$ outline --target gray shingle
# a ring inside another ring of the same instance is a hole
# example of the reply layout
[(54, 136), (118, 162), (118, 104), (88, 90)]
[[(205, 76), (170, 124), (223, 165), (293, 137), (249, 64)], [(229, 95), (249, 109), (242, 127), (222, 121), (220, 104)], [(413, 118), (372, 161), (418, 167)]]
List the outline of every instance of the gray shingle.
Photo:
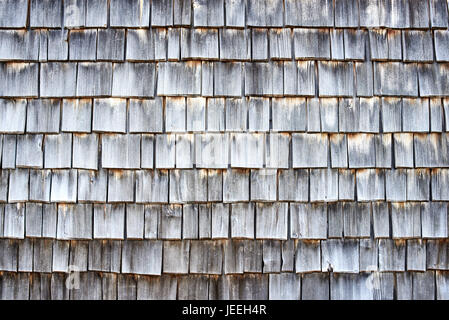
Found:
[(182, 132), (186, 131), (186, 99), (183, 97), (170, 97), (166, 98), (165, 109), (165, 130), (168, 132)]
[(92, 205), (80, 204), (75, 205), (58, 205), (57, 238), (62, 240), (79, 239), (92, 239), (92, 223), (93, 219), (92, 210), (93, 212)]
[(266, 98), (251, 97), (247, 98), (248, 112), (248, 127), (249, 131), (268, 131), (270, 126), (270, 100)]
[(186, 118), (187, 126), (187, 131), (196, 131), (198, 132), (205, 131), (205, 125), (206, 99), (202, 97), (188, 97), (187, 100), (187, 114)]
[(397, 241), (390, 239), (379, 239), (379, 271), (383, 272), (388, 271), (405, 271), (406, 241)]
[(264, 134), (256, 133), (232, 133), (230, 137), (231, 151), (231, 167), (240, 168), (262, 168), (264, 160)]
[(163, 244), (162, 241), (155, 240), (133, 241), (123, 241), (122, 258), (122, 273), (146, 274), (151, 275), (160, 275), (162, 268), (162, 248)]
[(11, 169), (15, 168), (16, 156), (16, 139), (17, 141), (16, 135), (4, 135), (3, 137), (2, 162), (2, 168), (5, 169)]
[(421, 215), (422, 223), (422, 238), (447, 238), (448, 234), (447, 213), (447, 203), (443, 202), (431, 202), (423, 204), (422, 209)]
[(429, 99), (410, 99), (404, 98), (403, 101), (402, 111), (402, 115), (403, 131), (408, 132), (428, 132), (430, 128), (429, 121), (430, 117), (429, 112)]
[[(359, 27), (359, 8), (358, 1), (356, 0), (344, 1), (346, 0), (336, 0), (335, 3), (335, 27)], [(328, 12), (330, 11), (328, 7)]]
[(407, 200), (412, 201), (422, 201), (429, 200), (430, 192), (430, 173), (429, 169), (406, 169), (407, 179)]
[(248, 119), (248, 107), (246, 99), (234, 98), (229, 98), (225, 100), (226, 126), (226, 131), (246, 131), (247, 127)]
[(21, 167), (42, 168), (43, 164), (42, 135), (19, 135), (17, 141), (16, 166), (17, 168)]
[(240, 203), (232, 204), (231, 209), (231, 219), (230, 217), (231, 225), (231, 238), (254, 239), (254, 234), (255, 226), (254, 228), (255, 216), (255, 210), (254, 203), (251, 202), (247, 203)]
[(39, 31), (32, 30), (28, 31), (22, 30), (0, 30), (0, 38), (2, 42), (2, 46), (0, 49), (0, 60), (7, 60), (11, 61), (18, 60), (39, 60), (40, 41), (40, 35)]
[(196, 29), (181, 29), (181, 59), (194, 59), (215, 60), (219, 58), (219, 53), (218, 30), (212, 29), (194, 28)]
[(225, 16), (226, 26), (231, 27), (244, 27), (245, 25), (245, 9), (246, 1), (242, 0), (225, 0)]
[[(151, 63), (114, 63), (113, 68), (112, 96), (125, 97), (154, 97), (155, 85), (155, 65)], [(141, 81), (145, 78), (145, 82)]]
[[(309, 113), (307, 114), (312, 116), (312, 119), (308, 120), (309, 124), (313, 124), (312, 128), (308, 129), (308, 131), (312, 131), (335, 132), (335, 133), (339, 131), (339, 107), (338, 98), (320, 98), (322, 99), (310, 100), (308, 101), (313, 102), (308, 104)], [(319, 117), (320, 124), (316, 123)]]
[(294, 53), (295, 59), (330, 59), (330, 37), (328, 29), (294, 29), (293, 34), (294, 49)]
[(193, 0), (193, 25), (196, 27), (219, 27), (224, 26), (224, 0), (214, 0), (210, 1), (204, 0)]
[(344, 234), (345, 238), (366, 238), (370, 237), (371, 225), (371, 203), (360, 203), (348, 202), (346, 203), (342, 203), (342, 210), (344, 222)]
[(342, 134), (330, 134), (330, 143), (331, 165), (332, 168), (348, 168), (347, 142), (346, 135)]
[(288, 168), (290, 161), (290, 135), (285, 133), (273, 133), (266, 135), (265, 146), (265, 168)]
[(92, 127), (93, 131), (104, 132), (111, 132), (126, 133), (126, 121), (127, 103), (126, 99), (112, 98), (108, 98), (106, 99), (94, 99), (93, 110), (93, 116)]
[(319, 27), (334, 26), (334, 13), (332, 1), (326, 0), (315, 1), (313, 0), (298, 1), (292, 0), (287, 0), (285, 3), (285, 26), (296, 26)]
[(368, 38), (368, 33), (363, 30), (358, 30), (344, 29), (344, 44), (345, 60), (365, 60), (366, 52), (367, 52), (366, 45)]
[(386, 182), (385, 180), (386, 188), (386, 201), (406, 201), (406, 190), (407, 192), (406, 185), (407, 187), (406, 180), (407, 177), (404, 169), (399, 169), (395, 170), (386, 170), (385, 174)]
[(402, 99), (398, 98), (382, 98), (381, 102), (382, 106), (381, 110), (382, 124), (382, 128), (383, 132), (398, 132), (402, 131)]
[(100, 62), (94, 63), (90, 62), (78, 63), (76, 94), (78, 96), (107, 96), (111, 95), (112, 85), (112, 63), (104, 62)]
[[(330, 36), (331, 56), (332, 60), (344, 60), (344, 41), (343, 34), (344, 34), (343, 30), (339, 29), (332, 29), (334, 30), (330, 30)], [(347, 3), (345, 2), (343, 1), (343, 3)]]
[(0, 27), (6, 27), (15, 28), (26, 27), (27, 20), (28, 6), (28, 1), (24, 0), (6, 0), (1, 2), (0, 7)]
[(388, 60), (389, 56), (389, 50), (387, 33), (387, 29), (370, 29), (368, 32), (370, 44), (370, 55), (372, 60), (377, 61), (381, 61)]
[(352, 96), (354, 91), (353, 80), (354, 75), (353, 72), (353, 63), (351, 62), (346, 63), (342, 62), (318, 62), (319, 88), (319, 96)]
[[(268, 204), (258, 203), (256, 206), (256, 239), (270, 239), (287, 240), (288, 234), (288, 203), (282, 203)], [(276, 259), (279, 261), (274, 261), (280, 263), (280, 259)]]
[[(4, 211), (4, 226), (3, 235), (5, 238), (18, 239), (23, 239), (25, 235), (25, 204), (18, 203), (16, 204), (6, 204)], [(11, 255), (8, 257), (10, 258), (13, 256)]]
[(174, 20), (174, 24), (177, 25), (183, 25), (190, 26), (191, 22), (191, 10), (192, 4), (191, 0), (174, 0), (174, 14), (173, 12)]
[(442, 103), (441, 99), (437, 98), (431, 98), (430, 101), (430, 131), (433, 132), (442, 132), (443, 130), (443, 125), (444, 117), (443, 112)]
[(143, 170), (139, 171), (136, 171), (136, 203), (148, 203), (155, 202), (164, 203), (168, 202), (168, 173), (164, 171), (158, 170)]
[(393, 239), (404, 238), (419, 238), (421, 235), (421, 212), (419, 203), (391, 203), (391, 213), (392, 235)]
[(449, 181), (449, 170), (445, 169), (433, 169), (431, 173), (431, 181), (432, 199), (437, 201), (442, 200), (448, 200), (449, 198), (449, 189), (445, 187), (448, 185)]
[(102, 167), (105, 168), (130, 169), (135, 169), (140, 168), (140, 144), (141, 136), (138, 134), (130, 134), (126, 135), (102, 135)]
[(42, 43), (43, 47), (41, 52), (45, 58), (43, 50), (46, 50), (47, 52), (46, 58), (50, 61), (53, 60), (67, 60), (69, 51), (69, 30), (48, 30), (47, 32), (41, 31), (42, 38), (41, 39)]
[(77, 170), (52, 170), (51, 187), (51, 193), (50, 201), (55, 202), (72, 203), (76, 202), (77, 196)]
[(49, 202), (50, 200), (51, 173), (51, 170), (30, 170), (29, 187), (29, 201)]
[(338, 172), (336, 169), (332, 169), (310, 169), (310, 202), (332, 202), (338, 200)]
[(158, 238), (163, 239), (171, 239), (175, 240), (177, 239), (181, 239), (182, 227), (182, 205), (163, 205), (162, 209), (160, 221), (158, 228)]
[(134, 200), (135, 180), (135, 171), (131, 170), (108, 170), (108, 192), (107, 194), (108, 198), (108, 202), (131, 202)]
[(432, 271), (425, 272), (413, 272), (412, 274), (413, 284), (412, 289), (413, 296), (413, 300), (435, 300), (435, 273)]
[[(10, 62), (5, 63), (0, 63), (0, 76), (3, 80), (2, 85), (0, 88), (0, 97), (34, 97), (38, 96), (38, 64), (34, 63)], [(26, 86), (21, 85), (24, 83), (30, 84)]]
[[(445, 134), (432, 133), (430, 134), (414, 134), (414, 141), (415, 155), (414, 153), (416, 167), (449, 167), (449, 159), (446, 151), (448, 147), (448, 136)], [(442, 150), (442, 152), (436, 151), (438, 150)]]
[(206, 202), (207, 198), (207, 170), (170, 170), (170, 178), (169, 195), (170, 203)]
[(418, 69), (419, 83), (419, 87), (420, 95), (424, 97), (427, 96), (441, 96), (445, 95), (448, 91), (449, 86), (448, 75), (449, 70), (447, 64), (442, 64), (435, 63), (431, 64), (420, 64)]
[(328, 151), (329, 147), (328, 136), (327, 134), (316, 134), (294, 133), (292, 136), (292, 142), (293, 168), (314, 168), (327, 167), (328, 163)]
[[(92, 115), (92, 99), (64, 99), (62, 105), (61, 131), (66, 132), (71, 132), (88, 133), (91, 131)], [(52, 118), (52, 123), (57, 121)], [(59, 120), (58, 125), (59, 127)]]
[(258, 170), (251, 170), (250, 183), (251, 181), (251, 200), (256, 201), (267, 201), (269, 202), (276, 201), (277, 188), (276, 187), (277, 183), (276, 179), (277, 175), (277, 170), (273, 169), (262, 169)]
[(40, 92), (42, 97), (71, 97), (75, 96), (76, 85), (77, 65), (76, 63), (69, 63), (52, 62), (48, 63), (44, 63), (41, 65), (40, 80)]
[(61, 27), (62, 20), (63, 6), (63, 1), (59, 0), (32, 0), (30, 4), (30, 27), (41, 27), (56, 28)]
[(222, 201), (223, 197), (223, 171), (219, 170), (208, 170), (208, 201)]
[(303, 241), (300, 240), (296, 242), (295, 265), (296, 273), (305, 273), (316, 272), (321, 270), (321, 250), (320, 241), (315, 240), (311, 240)]
[(358, 96), (362, 96), (371, 97), (373, 94), (373, 65), (370, 60), (367, 62), (355, 62), (356, 76), (356, 92)]
[(33, 99), (29, 101), (27, 108), (27, 122), (26, 126), (27, 132), (34, 133), (59, 133), (60, 117), (60, 109), (61, 101), (56, 99)]
[(306, 105), (306, 100), (303, 98), (272, 98), (272, 126), (273, 131), (305, 131), (307, 124), (307, 118), (306, 114), (307, 110)]
[(413, 134), (407, 133), (397, 133), (393, 135), (394, 145), (394, 162), (396, 168), (405, 167), (413, 167), (414, 160), (413, 151)]
[(309, 194), (309, 175), (307, 169), (291, 169), (287, 170), (279, 170), (279, 201), (307, 201)]
[(330, 295), (332, 300), (374, 300), (374, 289), (372, 285), (370, 285), (370, 277), (372, 277), (372, 274), (367, 273), (365, 274), (340, 274), (336, 276), (330, 276)]
[(392, 134), (379, 134), (381, 135), (376, 135), (375, 139), (376, 159), (376, 168), (392, 168)]
[(173, 25), (173, 0), (157, 0), (156, 1), (152, 1), (151, 6), (151, 18), (150, 18), (152, 26), (169, 26)]
[(269, 274), (269, 300), (300, 300), (301, 285), (300, 276), (292, 273), (283, 273), (279, 274)]
[(433, 48), (432, 33), (425, 31), (403, 31), (403, 43), (404, 61), (409, 62), (419, 61), (422, 62), (432, 62), (434, 58), (433, 55)]
[(176, 168), (193, 168), (194, 162), (194, 134), (176, 134), (176, 149), (175, 154), (176, 152), (175, 158)]
[(126, 42), (126, 59), (132, 61), (143, 61), (154, 60), (155, 56), (155, 49), (153, 33), (157, 31), (149, 29), (128, 29), (127, 33)]
[(223, 172), (223, 202), (227, 203), (228, 202), (249, 201), (249, 170), (235, 169), (229, 169)]
[(363, 133), (359, 134), (347, 134), (348, 148), (349, 168), (371, 168), (375, 167), (375, 143), (374, 134), (366, 134)]
[(222, 168), (224, 169), (228, 167), (229, 136), (222, 134), (209, 133), (207, 134), (201, 134), (195, 135), (195, 152), (196, 168)]
[(117, 29), (100, 29), (98, 32), (97, 60), (119, 61), (124, 59), (125, 37), (125, 30)]
[(53, 169), (54, 168), (58, 169), (63, 168), (70, 168), (72, 163), (72, 134), (68, 133), (62, 133), (58, 135), (46, 135), (44, 142), (44, 167)]
[(180, 50), (181, 43), (180, 45), (181, 32), (180, 28), (169, 28), (167, 32), (167, 59), (170, 61), (175, 61), (180, 60), (181, 48)]
[(94, 205), (93, 224), (93, 239), (124, 239), (125, 225), (125, 205), (123, 204), (110, 205), (110, 204), (104, 205)]
[(97, 134), (88, 134), (90, 135), (82, 134), (73, 134), (73, 150), (72, 167), (75, 168), (87, 169), (98, 170), (98, 158), (99, 142), (99, 138)]
[(431, 0), (430, 3), (430, 19), (431, 27), (436, 28), (447, 28), (448, 24), (448, 11), (447, 4), (448, 3), (443, 0)]
[(133, 133), (156, 132), (162, 132), (163, 117), (163, 113), (162, 98), (156, 98), (154, 99), (143, 100), (137, 99), (129, 99), (129, 132)]
[[(222, 270), (222, 262), (223, 258), (222, 245), (220, 242), (212, 241), (191, 241), (190, 244), (190, 273), (197, 274), (221, 274)], [(196, 257), (203, 257), (203, 259), (196, 259)]]
[(149, 17), (150, 5), (149, 0), (129, 0), (125, 1), (117, 0), (112, 0), (110, 4), (110, 25), (118, 27), (144, 27), (149, 26)]
[(220, 60), (248, 60), (251, 54), (250, 47), (251, 49), (251, 44), (249, 32), (242, 29), (220, 29), (219, 34)]
[(201, 92), (201, 64), (195, 60), (183, 63), (172, 62), (164, 63), (160, 63), (158, 67), (157, 94), (161, 96), (164, 95), (172, 96), (181, 95), (199, 95)]
[(106, 170), (100, 170), (96, 171), (90, 170), (78, 170), (78, 202), (106, 202), (107, 186), (107, 174)]
[(359, 242), (356, 240), (351, 240), (347, 239), (343, 240), (335, 239), (330, 239), (326, 241), (322, 241), (321, 245), (322, 249), (322, 266), (321, 271), (323, 272), (330, 271), (328, 272), (347, 273), (359, 273)]
[(230, 204), (225, 204), (219, 203), (217, 204), (212, 204), (211, 217), (211, 221), (212, 225), (211, 230), (211, 239), (227, 239), (229, 236), (229, 222)]
[(315, 272), (317, 273), (304, 274), (302, 278), (302, 287), (301, 296), (303, 300), (329, 300), (329, 291), (330, 287), (329, 283), (329, 274), (327, 273)]
[(444, 300), (448, 299), (448, 293), (447, 295), (448, 289), (448, 274), (446, 273), (440, 272), (436, 272), (436, 299), (439, 300)]
[(282, 62), (276, 62), (266, 63), (260, 62), (262, 63), (245, 63), (245, 95), (271, 95), (269, 96), (283, 95), (283, 66)]
[(175, 134), (161, 134), (156, 136), (155, 153), (156, 153), (155, 160), (155, 168), (174, 168), (175, 164)]
[[(7, 202), (8, 196), (8, 191), (9, 175), (9, 171), (7, 170), (4, 170), (0, 171), (0, 202), (2, 203)], [(0, 237), (2, 234), (2, 219), (0, 216)], [(0, 213), (2, 211), (1, 207), (0, 209)]]
[(312, 204), (310, 203), (290, 203), (290, 237), (293, 239), (299, 238), (300, 239), (327, 239), (327, 204), (323, 203)]
[[(213, 78), (214, 80), (214, 96), (221, 96), (240, 97), (242, 94), (242, 83), (243, 79), (242, 64), (235, 62), (218, 62), (214, 64)], [(229, 81), (229, 79), (233, 79), (233, 81)]]
[(328, 239), (335, 238), (342, 238), (344, 234), (343, 232), (344, 230), (344, 218), (342, 208), (344, 204), (345, 203), (337, 202), (335, 203), (330, 203), (328, 206)]
[(360, 239), (359, 246), (360, 255), (359, 260), (360, 268), (359, 266), (360, 271), (365, 271), (370, 272), (378, 270), (378, 244), (376, 240), (372, 239)]
[(357, 200), (362, 201), (385, 200), (385, 175), (383, 169), (361, 169), (356, 171), (356, 177)]
[(273, 240), (263, 240), (262, 254), (263, 264), (263, 273), (269, 273), (280, 272), (281, 264), (280, 260), (281, 258), (281, 241)]
[[(417, 69), (415, 64), (405, 64), (397, 62), (390, 62), (384, 63), (376, 62), (374, 65), (374, 95), (391, 96), (417, 96), (418, 92), (418, 84)], [(423, 96), (423, 85), (420, 79), (420, 92)]]
[[(446, 30), (436, 30), (434, 31), (435, 41), (435, 47), (436, 61), (445, 61), (445, 62), (449, 61), (448, 46), (449, 48), (449, 32)], [(447, 24), (448, 19), (446, 19), (445, 23)], [(446, 14), (447, 16), (447, 12), (446, 10)]]
[(8, 198), (8, 202), (12, 203), (15, 202), (24, 202), (28, 201), (29, 197), (28, 198), (29, 170), (27, 169), (16, 169), (16, 170), (10, 170), (9, 181)]
[(97, 30), (93, 29), (94, 30), (71, 30), (69, 38), (69, 60), (83, 60), (92, 61), (96, 60), (97, 50)]
[[(290, 29), (269, 29), (269, 56), (271, 59), (290, 60), (292, 56), (292, 33)], [(254, 50), (254, 43), (253, 48)]]
[(207, 100), (207, 110), (206, 121), (207, 131), (224, 131), (225, 127), (225, 98), (211, 98)]
[(256, 0), (247, 0), (246, 11), (246, 22), (247, 26), (252, 26), (283, 27), (283, 8), (282, 4), (280, 0), (264, 0), (260, 1)]
[(251, 52), (252, 52), (251, 56), (251, 60), (254, 61), (264, 61), (268, 60), (268, 32), (266, 29), (258, 28), (255, 28), (251, 29)]
[(16, 100), (8, 99), (0, 99), (0, 132), (7, 133), (22, 133), (25, 131), (26, 113), (27, 100), (23, 99), (14, 99)]

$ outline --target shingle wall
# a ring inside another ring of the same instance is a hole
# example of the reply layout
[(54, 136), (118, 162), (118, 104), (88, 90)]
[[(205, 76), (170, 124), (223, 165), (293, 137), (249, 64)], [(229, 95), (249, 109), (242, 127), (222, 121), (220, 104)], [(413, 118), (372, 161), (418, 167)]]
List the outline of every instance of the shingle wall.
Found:
[(0, 298), (7, 299), (449, 299), (448, 203), (449, 199), (449, 53), (448, 2), (444, 0), (33, 0), (0, 0)]

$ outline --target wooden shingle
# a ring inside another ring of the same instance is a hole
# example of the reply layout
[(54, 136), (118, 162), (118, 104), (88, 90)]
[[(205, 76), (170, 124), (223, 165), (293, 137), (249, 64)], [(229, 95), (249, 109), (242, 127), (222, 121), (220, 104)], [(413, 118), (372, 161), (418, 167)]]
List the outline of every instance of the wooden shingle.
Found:
[(93, 211), (93, 239), (124, 239), (125, 231), (125, 204), (95, 204)]

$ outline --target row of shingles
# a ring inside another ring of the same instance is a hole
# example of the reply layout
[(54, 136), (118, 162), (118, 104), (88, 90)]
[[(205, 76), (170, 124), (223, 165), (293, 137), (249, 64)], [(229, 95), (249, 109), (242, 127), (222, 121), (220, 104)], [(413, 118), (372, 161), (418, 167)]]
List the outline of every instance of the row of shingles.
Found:
[(168, 203), (177, 204), (197, 202), (201, 203), (222, 201), (228, 203), (247, 201), (263, 202), (292, 201), (300, 202), (373, 201), (403, 202), (408, 201), (448, 201), (449, 197), (446, 186), (448, 179), (448, 169), (429, 170), (425, 169), (390, 170), (374, 169), (346, 170), (340, 169), (317, 169), (279, 170), (244, 170), (240, 169), (226, 170), (170, 170), (170, 172), (163, 170), (102, 170), (98, 171), (80, 170), (39, 170), (17, 169), (10, 172), (3, 170), (0, 177), (0, 202), (19, 203), (30, 201), (64, 203), (106, 203), (130, 202), (143, 203)]
[(288, 97), (278, 98), (250, 97), (242, 98), (168, 97), (156, 99), (129, 99), (121, 98), (87, 99), (0, 99), (0, 133), (9, 134), (110, 133), (114, 134), (133, 133), (168, 133), (269, 132), (289, 133), (293, 132), (324, 133), (437, 133), (449, 130), (449, 99), (431, 98), (319, 98)]
[[(393, 30), (377, 29), (371, 30), (333, 29), (260, 29), (217, 29), (157, 28), (152, 30), (142, 29), (98, 29), (86, 29), (66, 31), (53, 30), (0, 30), (0, 37), (3, 43), (0, 53), (0, 60), (15, 61), (106, 61), (171, 61), (197, 59), (208, 60), (258, 61), (279, 60), (348, 60), (362, 61), (369, 57), (374, 61), (393, 61), (418, 62), (448, 61), (449, 32), (445, 30), (428, 31), (410, 30)], [(433, 47), (435, 42), (435, 58)]]
[(239, 133), (221, 134), (217, 133), (183, 134), (128, 134), (124, 135), (112, 134), (79, 134), (63, 133), (56, 135), (27, 134), (23, 135), (0, 135), (1, 159), (2, 169), (27, 168), (66, 169), (70, 168), (95, 170), (102, 169), (193, 169), (258, 168), (276, 169), (301, 168), (347, 168), (351, 169), (392, 168), (444, 168), (449, 166), (447, 151), (449, 142), (447, 133), (400, 133), (379, 135), (362, 133), (352, 134), (288, 133)]
[[(394, 272), (438, 270), (448, 271), (447, 241), (436, 240), (346, 239), (280, 241), (272, 240), (185, 240), (181, 241), (137, 240), (79, 240), (65, 241), (46, 239), (0, 240), (1, 257), (0, 270), (12, 272), (77, 272), (96, 271), (145, 275), (178, 274), (211, 274), (215, 275), (228, 274), (293, 272), (298, 273), (323, 272), (347, 273), (374, 272)], [(203, 259), (196, 259), (197, 255), (201, 255)], [(447, 250), (443, 254), (438, 250)]]
[[(225, 0), (206, 1), (202, 0), (133, 0), (129, 1), (111, 0), (109, 9), (107, 0), (85, 1), (68, 1), (32, 0), (30, 6), (30, 27), (80, 27), (105, 26), (110, 15), (109, 25), (113, 27), (136, 27), (155, 26), (190, 25), (197, 27), (212, 27), (231, 26), (235, 27), (262, 26), (280, 27), (284, 26), (327, 27), (354, 27), (421, 28), (445, 28), (448, 24), (448, 9), (446, 0), (395, 0), (391, 1), (363, 0), (339, 0), (335, 1), (323, 0), (305, 0), (300, 2), (293, 0), (241, 0), (237, 1)], [(5, 18), (0, 27), (27, 27), (28, 2), (22, 0), (14, 4), (10, 1), (4, 1), (2, 8), (5, 14), (1, 17)], [(8, 18), (8, 16), (16, 16), (15, 20)]]
[[(273, 204), (259, 203), (160, 205), (122, 204), (61, 204), (57, 205), (37, 203), (0, 205), (0, 237), (12, 239), (37, 238), (56, 238), (62, 240), (79, 239), (160, 239), (169, 240), (192, 239), (269, 239), (280, 240), (295, 239), (318, 240), (337, 238), (391, 238), (396, 240), (413, 239), (444, 239), (448, 237), (447, 202), (395, 202), (388, 204), (383, 202), (363, 203), (348, 202), (307, 204), (308, 203), (282, 203)], [(442, 256), (442, 263), (448, 259)]]
[[(139, 299), (194, 300), (233, 299), (316, 300), (424, 300), (446, 300), (449, 276), (446, 272), (424, 272), (343, 274), (313, 273), (299, 275), (292, 273), (285, 273), (264, 275), (258, 274), (214, 276), (194, 275), (164, 275), (155, 277), (149, 276), (139, 276), (94, 272), (82, 272), (78, 274), (79, 290), (68, 288), (63, 284), (71, 280), (70, 275), (59, 273), (48, 274), (40, 273), (14, 273), (4, 272), (0, 278), (0, 296), (2, 300), (20, 299), (25, 300), (76, 300), (80, 299), (99, 300), (134, 300)], [(12, 287), (18, 288), (13, 291), (6, 289)]]
[[(232, 241), (156, 241), (152, 240), (138, 241), (62, 241), (39, 239), (22, 241), (14, 240), (0, 240), (2, 254), (10, 256), (2, 261), (2, 271), (17, 272), (62, 272), (77, 271), (81, 272), (92, 271), (145, 275), (178, 274), (208, 274), (215, 275), (228, 274), (293, 272), (298, 273), (323, 272), (333, 272), (339, 274), (357, 274), (361, 272), (395, 272), (416, 271), (423, 272), (433, 270), (442, 271), (447, 270), (447, 255), (441, 254), (438, 250), (447, 250), (447, 241), (420, 240), (394, 241), (390, 239), (376, 240), (351, 240), (295, 241), (286, 242), (265, 240), (259, 241), (236, 240)], [(199, 261), (194, 257), (199, 253), (205, 258)]]
[[(291, 62), (254, 62), (250, 63), (228, 62), (202, 63), (198, 61), (187, 62), (164, 62), (158, 64), (156, 81), (156, 63), (69, 62), (65, 63), (55, 62), (40, 64), (40, 80), (38, 76), (39, 63), (0, 63), (0, 73), (5, 79), (0, 90), (0, 97), (89, 97), (154, 97), (157, 86), (157, 96), (219, 96), (223, 97), (296, 95), (330, 97), (351, 97), (355, 95), (368, 96), (400, 96), (411, 97), (419, 95), (423, 97), (445, 96), (449, 85), (447, 64), (405, 64), (398, 62), (359, 63), (322, 61), (316, 63), (312, 61), (295, 63)], [(31, 83), (26, 87), (22, 86), (23, 82)], [(148, 82), (140, 81), (144, 77)], [(228, 79), (235, 79), (231, 83)]]

